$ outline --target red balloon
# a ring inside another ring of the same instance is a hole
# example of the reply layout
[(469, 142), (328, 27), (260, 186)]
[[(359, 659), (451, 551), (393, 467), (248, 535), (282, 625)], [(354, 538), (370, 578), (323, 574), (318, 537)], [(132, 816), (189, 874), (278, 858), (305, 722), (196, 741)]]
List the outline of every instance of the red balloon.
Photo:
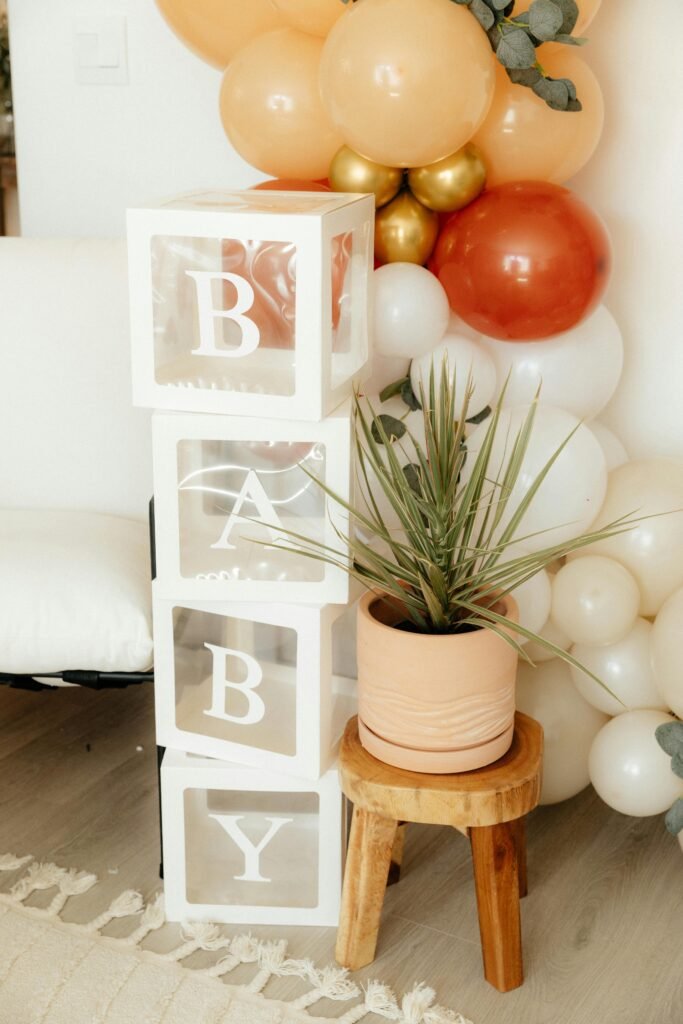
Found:
[(543, 339), (571, 329), (594, 310), (606, 289), (611, 267), (611, 244), (605, 228), (598, 216), (568, 189), (546, 182), (518, 182), (505, 184), (485, 192), (463, 210), (452, 215), (441, 231), (429, 266), (443, 284), (453, 310), (470, 326), (489, 337), (510, 341)]
[(315, 181), (308, 181), (300, 179), (271, 179), (252, 186), (252, 190), (283, 191), (296, 191), (327, 192), (332, 191), (328, 184), (325, 180)]

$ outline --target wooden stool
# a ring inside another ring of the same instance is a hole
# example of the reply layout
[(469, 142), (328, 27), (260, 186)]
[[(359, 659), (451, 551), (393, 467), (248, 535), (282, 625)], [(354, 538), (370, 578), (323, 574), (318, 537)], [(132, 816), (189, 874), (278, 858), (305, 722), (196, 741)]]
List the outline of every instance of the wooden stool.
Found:
[(513, 743), (507, 754), (493, 764), (470, 772), (448, 775), (418, 774), (389, 766), (372, 757), (360, 744), (357, 717), (348, 722), (341, 744), (339, 760), (341, 788), (354, 807), (345, 871), (341, 914), (336, 947), (336, 961), (353, 970), (370, 964), (375, 956), (382, 906), (399, 823), (408, 822), (449, 825), (470, 836), (485, 978), (500, 991), (508, 991), (522, 985), (523, 979), (519, 898), (526, 895), (526, 858), (524, 816), (539, 803), (543, 738), (541, 726), (527, 715), (516, 713)]

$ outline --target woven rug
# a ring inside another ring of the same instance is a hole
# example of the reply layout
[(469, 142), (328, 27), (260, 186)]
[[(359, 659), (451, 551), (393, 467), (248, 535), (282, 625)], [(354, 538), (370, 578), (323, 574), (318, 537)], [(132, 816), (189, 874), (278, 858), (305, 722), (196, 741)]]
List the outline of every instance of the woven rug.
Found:
[[(140, 894), (129, 890), (120, 894), (107, 909), (86, 924), (64, 922), (60, 916), (67, 902), (93, 889), (97, 882), (96, 875), (11, 855), (0, 855), (0, 870), (9, 883), (8, 891), (0, 891), (0, 1024), (314, 1024), (333, 1021), (346, 1024), (381, 1018), (403, 1024), (472, 1024), (461, 1015), (436, 1004), (434, 990), (420, 983), (400, 999), (382, 982), (355, 983), (346, 970), (335, 966), (318, 967), (310, 960), (290, 958), (285, 940), (260, 941), (245, 933), (230, 937), (218, 926), (204, 922), (184, 924), (179, 946), (163, 954), (143, 948), (147, 937), (166, 923), (161, 896), (145, 905)], [(300, 979), (301, 994), (286, 1002), (266, 997), (268, 983), (283, 975)], [(114, 919), (133, 918), (129, 932), (123, 939), (102, 934)], [(213, 955), (211, 965), (192, 969), (181, 963), (201, 949)], [(332, 1000), (340, 1005), (337, 1016), (316, 1016), (313, 1007), (322, 1000)], [(228, 975), (242, 965), (249, 965), (252, 980), (240, 985), (230, 984)], [(45, 891), (50, 902), (41, 907), (30, 905), (35, 894)]]

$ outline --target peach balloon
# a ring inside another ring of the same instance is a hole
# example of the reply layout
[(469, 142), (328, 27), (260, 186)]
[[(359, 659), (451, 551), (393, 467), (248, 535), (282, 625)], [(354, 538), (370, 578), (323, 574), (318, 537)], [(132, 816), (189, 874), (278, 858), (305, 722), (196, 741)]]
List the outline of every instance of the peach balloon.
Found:
[(340, 0), (271, 0), (291, 27), (321, 37), (325, 37), (335, 23), (347, 10), (347, 6)]
[[(601, 4), (601, 0), (577, 0), (579, 11), (579, 16), (576, 25), (572, 31), (572, 35), (580, 36), (592, 21), (599, 9)], [(532, 0), (517, 0), (513, 14), (516, 16), (528, 10)]]
[(466, 144), (485, 118), (493, 95), (495, 59), (485, 33), (467, 9), (447, 0), (361, 0), (334, 27), (326, 40), (321, 63), (321, 85), (323, 101), (345, 144), (368, 159), (387, 166), (419, 167), (442, 159)]
[(223, 70), (238, 50), (259, 35), (285, 25), (285, 18), (270, 0), (171, 0), (156, 0), (159, 10), (176, 35), (195, 53), (205, 61)]
[(241, 156), (251, 164), (274, 177), (309, 179), (323, 178), (343, 140), (334, 128), (321, 102), (318, 84), (318, 74), (323, 41), (312, 35), (285, 28), (261, 36), (242, 49), (226, 70), (221, 87), (220, 108), (224, 129), (230, 141)]
[(528, 87), (511, 83), (503, 66), (497, 63), (495, 94), (489, 113), (472, 140), (482, 152), (488, 171), (487, 182), (489, 187), (512, 181), (541, 180), (561, 184), (580, 170), (593, 154), (601, 136), (604, 118), (604, 104), (600, 86), (593, 72), (581, 58), (565, 47), (554, 47), (542, 59), (543, 68), (552, 78), (568, 78), (574, 82), (583, 110), (574, 112), (553, 110)]

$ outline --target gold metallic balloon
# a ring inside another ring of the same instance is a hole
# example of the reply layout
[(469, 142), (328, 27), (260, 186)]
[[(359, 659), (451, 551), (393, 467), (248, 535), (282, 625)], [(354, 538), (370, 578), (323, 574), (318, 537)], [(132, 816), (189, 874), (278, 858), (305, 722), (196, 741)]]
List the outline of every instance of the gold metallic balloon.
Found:
[(356, 193), (371, 193), (375, 195), (376, 206), (380, 207), (391, 201), (398, 194), (402, 183), (403, 173), (401, 169), (378, 164), (366, 159), (347, 146), (343, 146), (335, 155), (330, 166), (329, 175), (330, 184), (334, 191)]
[(377, 212), (375, 220), (375, 256), (381, 263), (408, 262), (422, 265), (427, 261), (434, 247), (438, 235), (439, 223), (438, 215), (424, 206), (408, 191), (404, 191), (388, 204)]
[(436, 163), (409, 170), (408, 183), (413, 193), (422, 204), (435, 211), (444, 212), (459, 210), (474, 200), (483, 189), (486, 181), (486, 166), (480, 153), (474, 145), (468, 143), (461, 149)]

